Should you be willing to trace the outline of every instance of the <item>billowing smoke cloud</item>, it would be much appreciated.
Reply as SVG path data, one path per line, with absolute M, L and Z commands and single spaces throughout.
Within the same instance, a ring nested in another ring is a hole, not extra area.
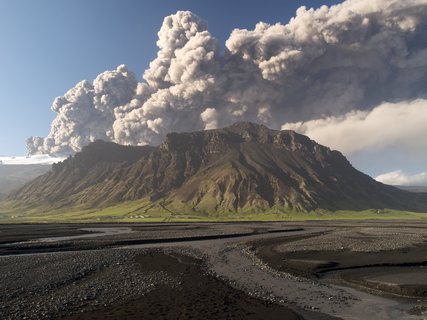
M 94 139 L 105 139 L 124 144 L 159 144 L 168 132 L 216 128 L 241 120 L 264 123 L 273 128 L 279 128 L 285 123 L 305 122 L 326 117 L 330 121 L 347 118 L 368 117 L 370 110 L 385 101 L 395 103 L 427 97 L 427 0 L 349 0 L 331 7 L 323 6 L 316 10 L 301 7 L 288 24 L 257 24 L 254 30 L 234 30 L 227 41 L 225 54 L 220 52 L 217 40 L 210 34 L 204 21 L 190 12 L 180 12 L 165 18 L 159 33 L 157 57 L 145 72 L 140 83 L 131 72 L 121 65 L 117 70 L 104 72 L 91 83 L 83 81 L 53 102 L 52 110 L 58 113 L 46 138 L 35 137 L 28 140 L 29 153 L 67 154 L 75 152 Z M 396 113 L 395 121 L 399 122 L 400 114 Z
M 406 186 L 427 186 L 427 172 L 423 172 L 415 175 L 410 175 L 406 174 L 400 170 L 380 175 L 375 178 L 378 181 L 387 184 L 391 185 Z
M 27 145 L 29 154 L 43 153 L 56 155 L 67 154 L 71 154 L 78 151 L 85 145 L 97 139 L 114 140 L 114 134 L 112 127 L 115 120 L 114 109 L 118 106 L 128 103 L 133 97 L 138 83 L 133 73 L 128 70 L 123 64 L 114 71 L 107 71 L 101 74 L 94 80 L 92 84 L 87 81 L 81 81 L 64 95 L 55 99 L 52 105 L 52 110 L 58 113 L 51 126 L 51 131 L 46 138 L 36 137 L 32 137 L 27 140 Z

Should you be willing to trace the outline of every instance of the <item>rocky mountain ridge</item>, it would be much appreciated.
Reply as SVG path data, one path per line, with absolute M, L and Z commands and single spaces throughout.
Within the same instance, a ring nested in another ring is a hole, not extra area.
M 258 124 L 243 122 L 225 128 L 187 133 L 171 133 L 159 147 L 142 146 L 123 146 L 109 142 L 97 141 L 86 147 L 78 154 L 54 166 L 51 172 L 37 178 L 12 194 L 8 199 L 27 206 L 61 207 L 76 206 L 92 208 L 112 205 L 116 203 L 140 199 L 148 199 L 152 202 L 165 207 L 203 213 L 208 212 L 234 212 L 243 211 L 264 212 L 275 209 L 310 211 L 319 209 L 332 210 L 361 210 L 371 208 L 389 208 L 402 210 L 423 211 L 427 209 L 426 196 L 407 192 L 380 183 L 355 169 L 341 153 L 334 151 L 292 131 L 277 131 Z

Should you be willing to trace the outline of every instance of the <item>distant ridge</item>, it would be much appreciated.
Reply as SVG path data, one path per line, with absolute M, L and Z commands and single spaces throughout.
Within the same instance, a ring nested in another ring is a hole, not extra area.
M 5 199 L 10 192 L 21 187 L 26 183 L 32 180 L 36 177 L 50 171 L 51 166 L 44 164 L 11 164 L 13 165 L 3 164 L 0 161 L 0 200 Z
M 97 141 L 84 148 L 81 152 L 58 164 L 54 164 L 51 171 L 29 183 L 8 198 L 24 206 L 39 206 L 55 208 L 72 207 L 97 208 L 131 200 L 146 199 L 159 206 L 202 213 L 217 212 L 266 212 L 272 209 L 306 211 L 321 209 L 330 210 L 356 210 L 389 208 L 398 210 L 427 211 L 427 197 L 382 184 L 355 169 L 341 153 L 318 144 L 307 137 L 288 130 L 278 131 L 253 123 L 241 122 L 225 128 L 187 133 L 171 133 L 159 147 L 141 146 L 123 146 L 110 142 Z
M 403 190 L 411 192 L 422 193 L 427 193 L 427 186 L 401 186 L 397 185 L 394 187 L 396 187 Z

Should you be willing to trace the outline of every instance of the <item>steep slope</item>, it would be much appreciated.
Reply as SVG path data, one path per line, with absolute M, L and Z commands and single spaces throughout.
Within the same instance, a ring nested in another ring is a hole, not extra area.
M 9 196 L 8 200 L 19 200 L 20 203 L 32 206 L 44 205 L 48 205 L 56 207 L 66 206 L 84 203 L 89 206 L 97 206 L 99 203 L 120 201 L 122 199 L 106 199 L 104 190 L 116 189 L 116 186 L 109 183 L 109 177 L 114 176 L 120 177 L 124 168 L 127 168 L 134 163 L 150 154 L 155 148 L 148 146 L 138 147 L 124 146 L 109 142 L 98 140 L 88 146 L 84 147 L 82 151 L 60 163 L 53 164 L 51 171 L 35 179 L 20 189 Z M 92 199 L 99 199 L 96 201 L 86 202 L 85 192 L 94 186 L 99 186 L 99 189 L 92 195 Z
M 354 169 L 342 154 L 320 145 L 306 137 L 291 131 L 275 131 L 263 126 L 250 123 L 237 123 L 227 128 L 189 133 L 169 134 L 165 142 L 158 147 L 127 147 L 99 141 L 87 147 L 80 153 L 53 167 L 51 172 L 33 181 L 12 195 L 10 199 L 27 205 L 74 206 L 94 207 L 111 205 L 117 202 L 147 198 L 160 205 L 199 212 L 266 211 L 272 208 L 303 210 L 327 209 L 332 210 L 344 209 L 357 210 L 372 208 L 390 208 L 402 210 L 425 211 L 427 207 L 426 196 L 407 192 L 377 182 L 368 176 Z

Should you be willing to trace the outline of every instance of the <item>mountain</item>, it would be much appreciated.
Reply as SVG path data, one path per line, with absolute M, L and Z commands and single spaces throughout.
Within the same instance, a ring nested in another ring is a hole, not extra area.
M 404 186 L 396 185 L 397 188 L 408 191 L 412 192 L 421 193 L 427 193 L 427 186 Z
M 13 190 L 23 186 L 24 184 L 45 173 L 51 170 L 51 165 L 41 164 L 12 165 L 6 164 L 0 164 L 0 200 L 6 198 L 9 193 Z
M 309 211 L 318 209 L 335 210 L 359 210 L 371 208 L 386 208 L 402 210 L 427 211 L 427 199 L 425 195 L 407 192 L 378 182 L 355 169 L 343 155 L 292 131 L 276 131 L 254 123 L 241 122 L 225 128 L 187 133 L 171 133 L 159 147 L 141 146 L 124 146 L 109 142 L 97 141 L 84 148 L 81 152 L 53 166 L 51 171 L 29 183 L 11 195 L 8 199 L 25 206 L 41 206 L 45 208 L 78 207 L 87 208 L 104 207 L 128 200 L 145 199 L 154 205 L 170 210 L 189 210 L 200 213 L 219 212 L 262 212 L 270 210 L 292 210 Z

